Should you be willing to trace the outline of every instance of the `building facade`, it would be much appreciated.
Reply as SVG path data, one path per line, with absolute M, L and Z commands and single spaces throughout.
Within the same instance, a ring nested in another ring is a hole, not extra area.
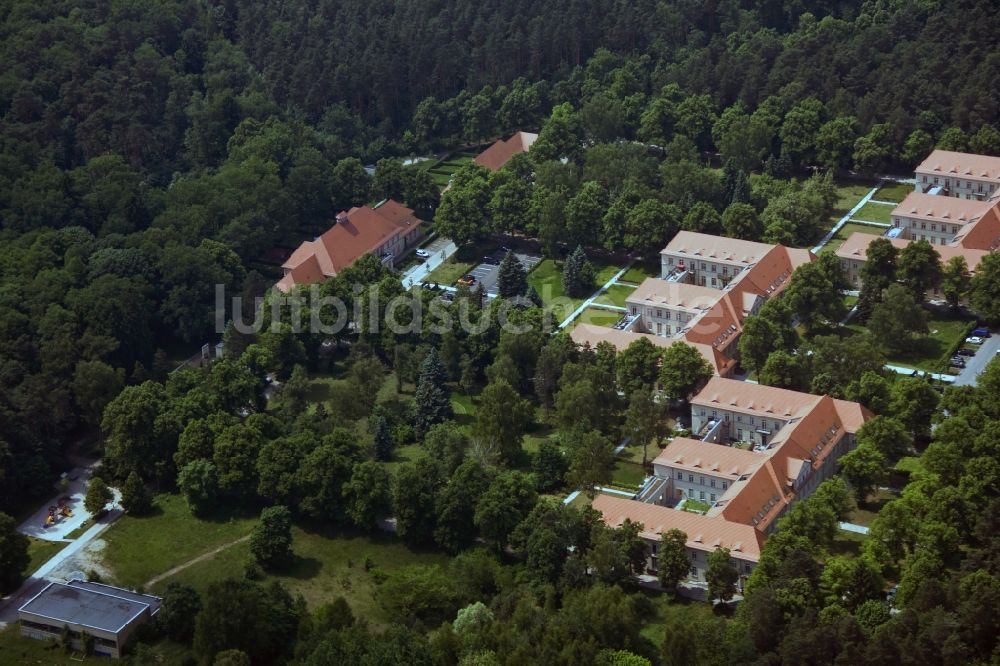
M 916 183 L 914 191 L 922 193 L 932 192 L 941 195 L 963 199 L 985 201 L 1000 190 L 1000 157 L 996 157 L 940 150 L 934 150 L 915 170 Z
M 162 602 L 161 598 L 102 584 L 75 580 L 67 583 L 51 582 L 39 593 L 19 608 L 18 617 L 21 635 L 34 639 L 59 641 L 68 636 L 72 649 L 83 651 L 85 633 L 93 642 L 93 650 L 96 655 L 120 658 L 129 638 L 138 626 L 153 619 L 160 609 Z

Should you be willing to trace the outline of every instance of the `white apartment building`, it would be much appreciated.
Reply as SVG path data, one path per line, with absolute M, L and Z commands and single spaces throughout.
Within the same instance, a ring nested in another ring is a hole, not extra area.
M 899 237 L 912 241 L 925 240 L 934 245 L 946 245 L 952 243 L 956 237 L 966 226 L 975 223 L 994 204 L 977 199 L 967 199 L 912 192 L 891 213 L 892 226 L 901 230 Z
M 916 181 L 915 192 L 926 193 L 939 188 L 938 193 L 947 196 L 970 200 L 985 200 L 1000 189 L 1000 157 L 996 157 L 940 150 L 934 150 L 915 170 Z

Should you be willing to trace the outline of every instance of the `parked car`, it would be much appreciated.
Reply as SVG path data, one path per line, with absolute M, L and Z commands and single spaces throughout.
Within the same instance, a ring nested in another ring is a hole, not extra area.
M 950 364 L 954 367 L 965 368 L 966 364 L 965 360 L 961 357 L 956 356 L 950 359 Z
M 476 278 L 470 274 L 466 274 L 457 280 L 458 285 L 466 286 L 470 286 L 476 283 Z
M 426 258 L 430 257 L 430 253 L 426 250 L 422 249 L 418 249 L 414 252 L 416 256 L 422 258 Z
M 441 299 L 447 302 L 451 302 L 454 301 L 455 293 L 447 291 L 441 295 Z
M 978 327 L 972 331 L 972 335 L 983 338 L 990 338 L 991 334 L 989 329 L 985 327 Z
M 957 355 L 965 357 L 970 357 L 975 356 L 977 350 L 966 348 L 962 348 L 956 351 Z
M 984 338 L 977 336 L 971 336 L 966 338 L 965 342 L 969 344 L 980 345 L 984 343 Z

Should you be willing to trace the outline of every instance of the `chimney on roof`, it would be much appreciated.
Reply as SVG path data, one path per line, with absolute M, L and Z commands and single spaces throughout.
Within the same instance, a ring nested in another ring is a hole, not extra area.
M 346 223 L 348 219 L 348 215 L 346 211 L 342 211 L 336 215 L 335 220 L 335 224 L 342 224 Z

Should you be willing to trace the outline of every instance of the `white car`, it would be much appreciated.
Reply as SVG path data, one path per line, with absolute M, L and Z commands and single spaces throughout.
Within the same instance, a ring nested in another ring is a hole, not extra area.
M 421 249 L 417 249 L 415 252 L 416 256 L 422 258 L 427 258 L 431 255 L 430 254 L 427 250 Z
M 972 336 L 967 338 L 966 338 L 965 342 L 969 344 L 978 345 L 983 344 L 984 340 L 983 338 L 976 336 Z

